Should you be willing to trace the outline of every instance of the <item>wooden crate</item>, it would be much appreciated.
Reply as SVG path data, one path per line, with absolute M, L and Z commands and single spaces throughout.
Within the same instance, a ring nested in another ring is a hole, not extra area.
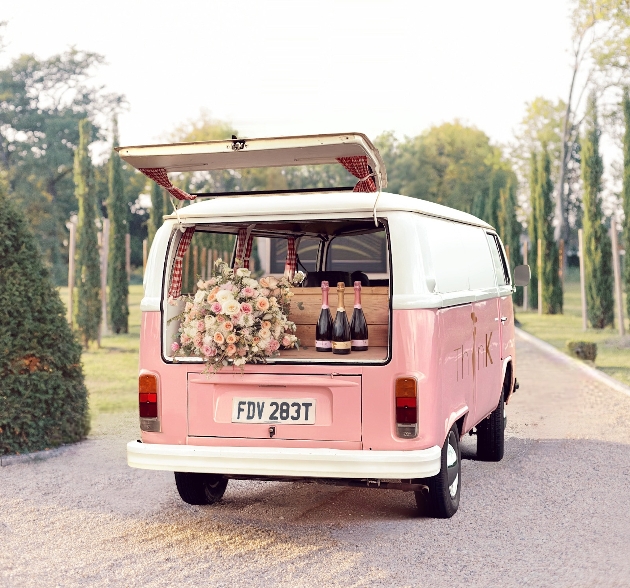
M 291 300 L 289 319 L 295 322 L 297 329 L 296 334 L 300 340 L 302 345 L 309 347 L 315 345 L 315 330 L 321 309 L 321 288 L 317 287 L 297 288 L 292 290 L 294 294 Z M 369 345 L 376 347 L 386 347 L 388 343 L 389 297 L 389 287 L 363 287 L 361 293 L 362 305 L 368 326 Z M 345 294 L 346 313 L 350 322 L 353 310 L 354 289 L 346 287 Z M 333 321 L 336 313 L 337 295 L 336 288 L 330 287 L 329 302 Z

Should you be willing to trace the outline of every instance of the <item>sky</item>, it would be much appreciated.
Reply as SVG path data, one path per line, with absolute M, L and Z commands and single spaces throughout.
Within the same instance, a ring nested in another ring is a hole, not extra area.
M 507 144 L 524 115 L 525 104 L 540 95 L 552 99 L 566 96 L 570 79 L 570 3 L 565 0 L 530 0 L 521 3 L 502 0 L 452 0 L 448 2 L 421 0 L 316 0 L 145 1 L 1 0 L 0 21 L 8 21 L 1 66 L 24 52 L 43 58 L 64 51 L 70 46 L 103 54 L 107 62 L 96 71 L 95 82 L 126 96 L 129 106 L 119 119 L 121 145 L 145 144 L 164 140 L 174 128 L 206 111 L 214 118 L 229 121 L 243 137 L 252 137 L 358 131 L 373 138 L 385 131 L 392 131 L 400 138 L 417 135 L 432 126 L 457 119 L 485 131 L 494 143 Z

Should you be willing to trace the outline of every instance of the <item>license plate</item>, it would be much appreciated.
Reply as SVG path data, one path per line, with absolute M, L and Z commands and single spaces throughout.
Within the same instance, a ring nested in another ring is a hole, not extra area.
M 315 424 L 316 399 L 260 398 L 233 398 L 232 423 L 254 423 Z

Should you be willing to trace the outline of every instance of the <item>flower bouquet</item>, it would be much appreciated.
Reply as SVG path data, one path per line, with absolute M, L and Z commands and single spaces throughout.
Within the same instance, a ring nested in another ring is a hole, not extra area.
M 208 371 L 216 372 L 226 366 L 242 366 L 247 363 L 265 363 L 267 358 L 279 354 L 280 347 L 286 349 L 299 346 L 299 341 L 294 334 L 296 328 L 294 323 L 288 320 L 291 292 L 291 286 L 301 283 L 305 275 L 298 271 L 293 279 L 266 277 L 257 280 L 252 278 L 250 270 L 245 268 L 233 269 L 219 258 L 215 263 L 212 277 L 208 280 L 199 280 L 195 296 L 181 296 L 185 301 L 185 311 L 170 320 L 181 321 L 176 341 L 170 346 L 175 356 L 196 356 L 204 358 Z

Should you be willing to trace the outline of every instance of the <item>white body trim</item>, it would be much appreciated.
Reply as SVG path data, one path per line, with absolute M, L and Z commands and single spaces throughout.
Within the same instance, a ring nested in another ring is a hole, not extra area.
M 321 448 L 289 448 L 231 447 L 149 444 L 132 441 L 127 444 L 128 465 L 135 468 L 184 472 L 216 473 L 239 475 L 365 479 L 404 479 L 430 477 L 438 474 L 441 466 L 441 448 L 437 446 L 422 450 L 406 451 L 382 451 L 344 450 Z

